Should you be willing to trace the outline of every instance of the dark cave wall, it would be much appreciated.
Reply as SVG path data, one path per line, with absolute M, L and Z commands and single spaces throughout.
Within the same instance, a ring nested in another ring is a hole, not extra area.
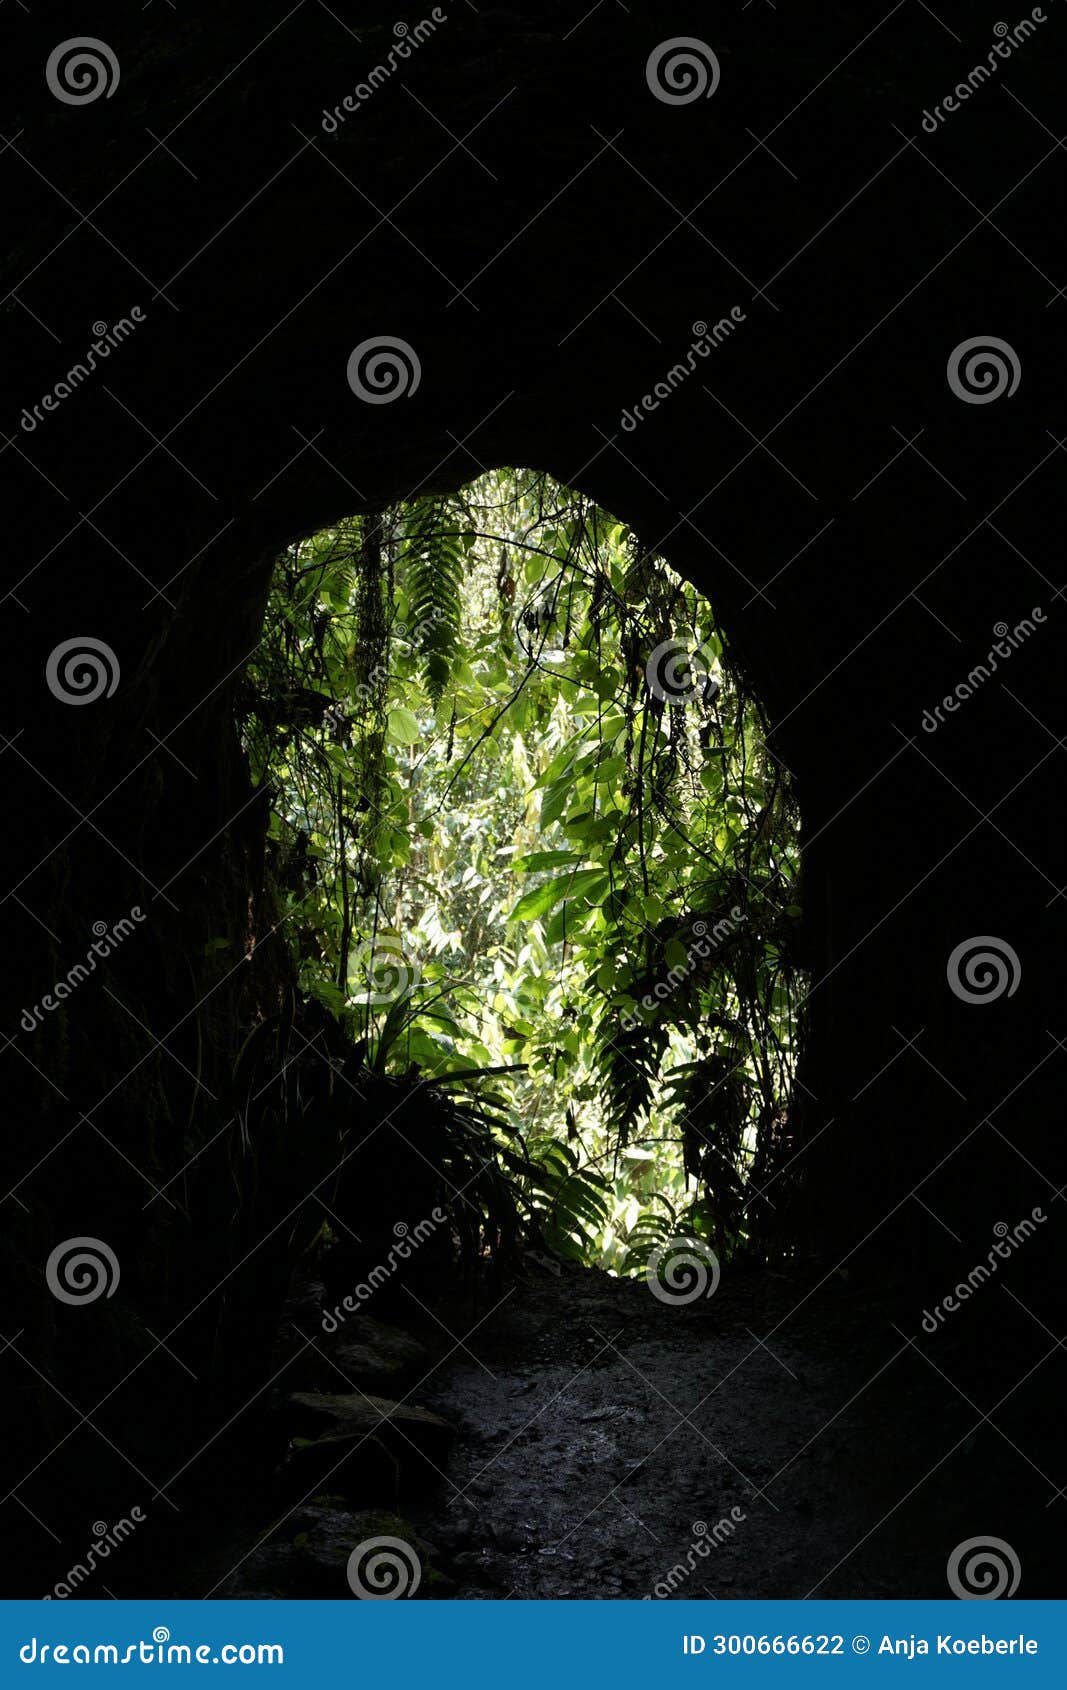
M 1063 903 L 1061 605 L 1063 300 L 1047 308 L 1046 276 L 1067 281 L 1055 202 L 1063 155 L 998 92 L 940 136 L 933 166 L 902 138 L 962 63 L 950 35 L 903 13 L 853 53 L 865 27 L 843 6 L 800 20 L 656 7 L 459 11 L 336 136 L 315 127 L 393 38 L 365 7 L 240 6 L 219 14 L 124 12 L 103 26 L 123 68 L 114 97 L 75 109 L 51 98 L 41 68 L 55 40 L 78 30 L 65 7 L 6 18 L 11 146 L 0 162 L 14 249 L 4 265 L 6 600 L 7 953 L 20 959 L 3 980 L 9 1305 L 59 1378 L 111 1385 L 116 1355 L 138 1371 L 106 1408 L 123 1427 L 192 1388 L 143 1327 L 209 1373 L 279 1287 L 285 1251 L 240 1229 L 226 1088 L 241 1033 L 285 981 L 277 944 L 241 963 L 256 875 L 258 813 L 232 725 L 233 681 L 256 638 L 276 548 L 340 515 L 508 462 L 546 467 L 630 522 L 708 594 L 775 724 L 775 747 L 795 773 L 805 818 L 811 1037 L 804 1086 L 800 1247 L 831 1268 L 846 1256 L 887 1277 L 940 1272 L 953 1232 L 982 1239 L 1062 1184 L 1060 1006 Z M 51 1243 L 83 1232 L 107 1239 L 122 1260 L 129 1309 L 56 1310 L 41 1281 Z M 672 34 L 713 37 L 723 74 L 715 99 L 676 109 L 652 99 L 644 75 L 649 49 Z M 996 332 L 1020 351 L 1025 380 L 1010 402 L 963 406 L 945 383 L 946 353 L 977 332 Z M 923 736 L 921 716 L 1035 604 L 1049 620 L 1010 664 L 1011 699 L 987 686 L 936 736 Z M 1011 943 L 1024 969 L 1015 996 L 976 1008 L 946 990 L 945 959 L 960 939 L 988 932 Z M 56 641 L 88 633 L 109 643 L 122 666 L 115 695 L 81 709 L 56 703 L 42 679 Z M 137 906 L 148 919 L 69 1005 L 26 1036 L 19 1016 L 87 948 L 93 925 Z M 361 405 L 344 377 L 352 346 L 378 333 L 404 337 L 423 369 L 417 394 L 386 406 Z M 30 434 L 18 420 L 86 348 L 94 321 L 112 322 L 138 304 L 146 319 L 98 372 Z M 739 306 L 746 319 L 706 365 L 631 433 L 619 420 L 686 351 L 695 331 Z M 1062 41 L 1020 58 L 1012 86 L 1052 122 Z M 34 1417 L 13 1462 L 67 1430 L 68 1410 L 37 1380 Z M 1001 199 L 1014 249 L 972 208 Z M 294 1200 L 314 1179 L 293 1165 Z

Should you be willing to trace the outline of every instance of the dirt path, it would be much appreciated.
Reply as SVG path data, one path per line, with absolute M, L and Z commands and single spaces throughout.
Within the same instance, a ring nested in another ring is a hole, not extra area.
M 460 1560 L 462 1597 L 736 1597 L 915 1593 L 916 1567 L 898 1566 L 891 1532 L 873 1557 L 865 1540 L 872 1524 L 908 1487 L 885 1499 L 902 1456 L 893 1414 L 880 1426 L 885 1401 L 857 1391 L 902 1341 L 872 1345 L 870 1319 L 860 1320 L 842 1283 L 819 1298 L 810 1318 L 785 1319 L 801 1296 L 786 1279 L 764 1274 L 744 1277 L 709 1301 L 665 1308 L 644 1285 L 568 1269 L 509 1298 L 420 1396 L 461 1430 L 448 1470 L 446 1506 L 411 1512 L 426 1537 Z M 944 1593 L 942 1558 L 929 1594 Z
M 418 1373 L 386 1394 L 445 1418 L 457 1432 L 448 1454 L 436 1449 L 420 1482 L 387 1497 L 378 1455 L 367 1492 L 330 1464 L 328 1481 L 293 1495 L 294 1464 L 308 1459 L 307 1449 L 292 1450 L 275 1491 L 265 1488 L 259 1519 L 234 1522 L 230 1541 L 195 1571 L 196 1594 L 351 1597 L 345 1569 L 353 1546 L 384 1534 L 408 1534 L 424 1568 L 419 1595 L 432 1598 L 941 1598 L 948 1594 L 945 1566 L 956 1544 L 992 1534 L 1018 1546 L 1026 1568 L 1026 1596 L 1054 1596 L 1060 1580 L 1058 1549 L 1050 1543 L 1050 1476 L 1061 1463 L 1055 1363 L 1041 1363 L 1049 1338 L 1035 1324 L 1020 1348 L 996 1350 L 991 1371 L 988 1323 L 979 1350 L 963 1327 L 920 1350 L 889 1300 L 834 1273 L 820 1286 L 764 1270 L 729 1273 L 713 1298 L 667 1307 L 645 1285 L 566 1265 L 557 1273 L 537 1266 L 493 1306 L 428 1302 L 405 1293 L 393 1342 L 421 1354 Z M 323 1349 L 319 1306 L 304 1295 L 302 1334 L 289 1322 L 295 1359 L 283 1382 L 288 1390 L 338 1392 L 338 1358 Z M 1033 1374 L 1045 1396 L 1012 1393 L 1010 1406 L 983 1420 L 1014 1380 Z M 402 1467 L 411 1455 L 406 1435 L 397 1447 Z M 347 1399 L 365 1412 L 367 1396 Z

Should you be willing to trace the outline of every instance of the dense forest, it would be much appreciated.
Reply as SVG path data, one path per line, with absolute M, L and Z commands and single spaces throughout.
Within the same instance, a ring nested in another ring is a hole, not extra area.
M 789 1158 L 788 1108 L 802 994 L 794 940 L 799 916 L 797 815 L 788 773 L 769 747 L 760 706 L 728 663 L 708 605 L 610 515 L 544 476 L 500 470 L 450 497 L 426 498 L 336 526 L 292 547 L 278 562 L 264 639 L 241 691 L 242 728 L 257 783 L 271 795 L 267 880 L 278 900 L 277 917 L 299 958 L 298 987 L 342 1020 L 368 1071 L 450 1099 L 463 1117 L 469 1156 L 492 1155 L 516 1213 L 547 1248 L 630 1275 L 645 1271 L 650 1251 L 678 1235 L 699 1238 L 720 1255 L 772 1248 L 771 1210 L 758 1199 Z

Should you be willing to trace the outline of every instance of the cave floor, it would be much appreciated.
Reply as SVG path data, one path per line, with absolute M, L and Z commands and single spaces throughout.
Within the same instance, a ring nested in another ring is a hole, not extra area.
M 538 1286 L 500 1309 L 471 1355 L 460 1351 L 425 1400 L 460 1426 L 440 1511 L 423 1519 L 426 1534 L 455 1531 L 477 1551 L 463 1562 L 471 1580 L 460 1593 L 496 1597 L 613 1597 L 902 1596 L 914 1591 L 917 1568 L 902 1561 L 891 1526 L 869 1533 L 915 1483 L 914 1450 L 901 1446 L 895 1410 L 871 1394 L 892 1371 L 903 1341 L 890 1327 L 877 1336 L 866 1298 L 861 1314 L 840 1279 L 811 1312 L 788 1318 L 800 1296 L 786 1278 L 754 1272 L 706 1302 L 664 1307 L 643 1284 L 588 1273 Z M 944 1553 L 934 1548 L 922 1576 L 932 1594 L 941 1594 L 950 1534 Z M 938 1393 L 912 1370 L 911 1387 Z
M 345 1565 L 354 1544 L 383 1534 L 410 1537 L 424 1570 L 419 1597 L 479 1599 L 572 1598 L 943 1597 L 951 1550 L 966 1539 L 993 1534 L 1017 1546 L 1024 1565 L 1023 1595 L 1053 1595 L 1056 1556 L 1045 1548 L 1057 1428 L 1034 1423 L 1024 1390 L 988 1422 L 982 1418 L 1049 1345 L 1001 1353 L 993 1372 L 962 1330 L 924 1340 L 918 1309 L 905 1326 L 898 1306 L 834 1273 L 812 1290 L 792 1276 L 761 1270 L 733 1273 L 711 1299 L 665 1307 L 641 1281 L 621 1281 L 594 1270 L 531 1264 L 526 1279 L 495 1299 L 427 1303 L 406 1291 L 407 1322 L 432 1358 L 411 1388 L 390 1395 L 443 1416 L 456 1431 L 454 1444 L 414 1494 L 386 1497 L 371 1486 L 364 1505 L 352 1492 L 300 1497 L 262 1519 L 239 1522 L 189 1595 L 350 1597 Z M 294 1388 L 339 1389 L 305 1365 L 323 1353 L 319 1341 L 301 1349 L 283 1383 Z

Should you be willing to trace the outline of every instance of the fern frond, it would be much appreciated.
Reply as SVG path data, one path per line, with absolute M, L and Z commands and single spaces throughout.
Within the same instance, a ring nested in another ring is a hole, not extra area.
M 647 1118 L 652 1108 L 659 1082 L 661 1064 L 669 1043 L 669 1036 L 665 1027 L 656 1023 L 620 1026 L 614 1017 L 609 1015 L 602 1021 L 598 1037 L 597 1062 L 603 1085 L 604 1118 L 617 1133 L 619 1146 L 626 1146 L 640 1121 Z
M 461 644 L 463 628 L 463 592 L 471 540 L 466 513 L 460 501 L 426 497 L 413 504 L 407 530 L 402 579 L 408 603 L 410 637 L 423 662 L 423 677 L 430 697 L 436 706 L 447 688 Z

